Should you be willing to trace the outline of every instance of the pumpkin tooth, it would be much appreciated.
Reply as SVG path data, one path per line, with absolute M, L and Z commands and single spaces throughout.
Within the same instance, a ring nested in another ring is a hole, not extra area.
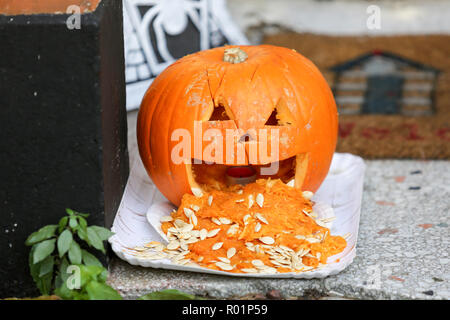
M 295 185 L 295 179 L 293 179 L 289 181 L 286 185 L 290 187 L 294 187 Z
M 302 194 L 305 199 L 310 200 L 314 195 L 314 193 L 310 191 L 303 191 Z

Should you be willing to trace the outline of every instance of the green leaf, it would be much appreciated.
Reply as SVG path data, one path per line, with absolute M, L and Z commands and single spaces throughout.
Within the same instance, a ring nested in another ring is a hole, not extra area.
M 43 295 L 49 295 L 52 290 L 52 281 L 53 277 L 52 273 L 48 273 L 50 274 L 45 275 L 42 277 L 40 277 L 36 284 L 37 284 L 38 288 L 42 294 Z
M 77 216 L 83 217 L 84 218 L 88 218 L 90 214 L 84 213 L 76 212 Z
M 54 257 L 52 256 L 48 256 L 47 258 L 43 260 L 40 264 L 39 275 L 39 277 L 43 277 L 43 276 L 53 272 L 54 262 Z
M 104 248 L 102 240 L 99 237 L 96 231 L 92 227 L 88 227 L 87 230 L 87 235 L 88 243 L 98 250 L 99 250 L 104 253 L 106 253 Z
M 153 292 L 140 297 L 139 300 L 195 300 L 200 299 L 193 295 L 189 294 L 173 289 L 166 289 L 168 290 L 164 290 L 157 292 Z
M 77 218 L 73 217 L 70 217 L 69 224 L 69 226 L 73 229 L 75 229 L 78 225 Z
M 60 267 L 59 271 L 61 276 L 62 281 L 65 282 L 70 275 L 67 273 L 67 269 L 69 266 L 70 265 L 65 256 L 61 261 Z
M 33 255 L 33 263 L 35 264 L 45 259 L 46 258 L 54 251 L 56 239 L 49 239 L 51 240 L 46 240 L 37 244 L 36 245 Z
M 59 227 L 58 229 L 59 233 L 61 233 L 67 225 L 69 217 L 67 216 L 66 216 L 61 219 L 60 219 L 59 223 Z
M 78 212 L 74 210 L 70 209 L 66 209 L 66 212 L 71 216 L 80 216 L 85 218 L 89 217 L 89 214 L 85 213 Z
M 92 266 L 90 265 L 102 267 L 102 265 L 101 263 L 94 255 L 83 249 L 82 250 L 82 259 L 84 264 L 88 266 Z
M 90 281 L 86 286 L 86 291 L 90 300 L 122 300 L 122 298 L 118 292 L 111 287 L 103 283 L 102 283 L 95 281 Z
M 27 239 L 25 243 L 28 247 L 44 240 L 46 240 L 54 236 L 56 231 L 57 227 L 56 225 L 48 225 L 31 234 Z
M 82 253 L 80 248 L 78 244 L 74 241 L 72 241 L 70 248 L 68 252 L 69 260 L 70 260 L 72 264 L 81 264 L 82 257 Z
M 79 216 L 78 219 L 79 224 L 82 229 L 86 230 L 87 228 L 87 223 L 86 219 L 82 218 L 84 217 Z
M 79 238 L 89 243 L 87 236 L 87 229 L 80 228 L 77 230 L 77 234 Z
M 96 232 L 98 236 L 102 241 L 107 240 L 113 235 L 115 234 L 108 229 L 98 226 L 92 226 L 89 228 L 91 228 Z
M 60 258 L 61 257 L 68 251 L 73 241 L 73 237 L 71 231 L 66 229 L 59 235 L 57 245 Z
M 40 264 L 41 263 L 34 264 L 33 261 L 34 252 L 36 248 L 36 245 L 32 247 L 31 251 L 30 249 L 29 260 L 28 258 L 29 262 L 30 273 L 34 281 L 36 282 L 39 280 Z

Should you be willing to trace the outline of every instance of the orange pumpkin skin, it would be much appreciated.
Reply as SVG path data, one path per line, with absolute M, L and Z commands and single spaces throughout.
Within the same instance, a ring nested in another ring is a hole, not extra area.
M 192 192 L 192 178 L 185 164 L 175 164 L 171 159 L 171 151 L 179 143 L 171 139 L 173 131 L 180 128 L 187 129 L 194 138 L 194 121 L 202 121 L 203 128 L 238 128 L 246 132 L 250 129 L 271 128 L 265 124 L 275 108 L 282 110 L 290 116 L 290 126 L 278 127 L 286 139 L 281 140 L 279 159 L 283 160 L 296 155 L 306 155 L 301 180 L 295 180 L 296 187 L 315 192 L 327 175 L 336 146 L 338 126 L 338 116 L 335 102 L 331 90 L 320 72 L 312 62 L 293 50 L 269 45 L 239 46 L 249 57 L 244 61 L 236 64 L 223 61 L 224 50 L 235 46 L 215 48 L 186 56 L 171 65 L 156 78 L 144 96 L 139 112 L 137 126 L 137 136 L 140 155 L 147 172 L 163 195 L 175 205 L 179 205 L 183 194 Z M 213 111 L 219 104 L 224 105 L 231 120 L 223 121 L 208 121 Z M 264 164 L 259 158 L 253 162 L 246 159 L 247 163 L 256 164 Z

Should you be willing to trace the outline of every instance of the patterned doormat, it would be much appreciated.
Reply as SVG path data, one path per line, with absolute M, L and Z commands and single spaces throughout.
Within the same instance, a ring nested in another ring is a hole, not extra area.
M 264 43 L 293 48 L 313 61 L 321 70 L 334 92 L 340 116 L 339 137 L 337 151 L 357 154 L 367 158 L 399 158 L 450 159 L 450 35 L 402 36 L 346 36 L 340 37 L 286 32 L 265 37 Z

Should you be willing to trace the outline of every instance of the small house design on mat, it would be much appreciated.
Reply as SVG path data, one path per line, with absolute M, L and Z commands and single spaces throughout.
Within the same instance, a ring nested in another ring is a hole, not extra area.
M 333 91 L 340 114 L 399 114 L 407 116 L 423 116 L 435 113 L 434 96 L 437 78 L 439 71 L 434 68 L 391 53 L 375 50 L 346 62 L 334 66 L 329 69 L 334 72 Z

